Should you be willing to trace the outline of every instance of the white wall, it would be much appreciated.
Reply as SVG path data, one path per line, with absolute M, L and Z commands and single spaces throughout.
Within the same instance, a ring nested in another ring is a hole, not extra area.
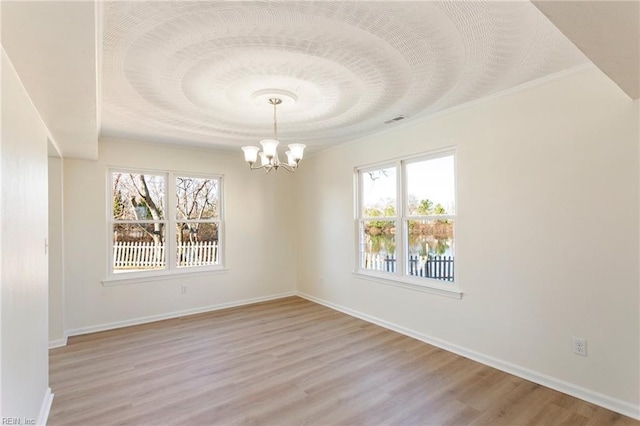
M 1 321 L 0 347 L 1 359 L 0 379 L 1 399 L 0 414 L 1 418 L 16 417 L 37 420 L 48 389 L 47 304 L 47 258 L 44 244 L 47 237 L 47 130 L 2 48 L 2 96 L 0 153 L 2 189 L 0 199 L 0 244 L 2 256 L 0 261 L 1 281 L 0 305 Z
M 298 235 L 298 290 L 319 299 L 378 319 L 484 359 L 541 378 L 548 375 L 548 383 L 586 395 L 619 410 L 638 415 L 640 362 L 639 271 L 638 101 L 633 102 L 597 69 L 589 68 L 539 86 L 336 148 L 307 159 L 296 177 L 299 210 Z M 457 280 L 464 294 L 462 301 L 354 278 L 353 167 L 451 146 L 457 147 L 458 218 L 456 224 Z M 588 357 L 579 357 L 571 353 L 571 336 L 588 338 Z
M 293 218 L 295 203 L 291 196 L 293 177 L 280 173 L 267 175 L 249 170 L 240 152 L 221 153 L 200 149 L 186 149 L 128 141 L 100 140 L 98 161 L 64 159 L 64 199 L 65 291 L 66 329 L 71 334 L 120 325 L 142 319 L 267 297 L 293 292 L 295 288 L 296 264 L 294 229 L 289 224 Z M 107 181 L 108 167 L 137 168 L 220 174 L 224 175 L 225 249 L 227 272 L 219 274 L 189 278 L 178 277 L 174 279 L 115 286 L 104 286 L 101 282 L 107 275 Z M 181 294 L 179 287 L 187 283 L 189 293 Z
M 63 199 L 62 158 L 49 156 L 48 161 L 48 190 L 49 212 L 48 228 L 49 242 L 49 336 L 50 346 L 60 346 L 65 344 L 64 333 L 64 284 L 63 241 Z

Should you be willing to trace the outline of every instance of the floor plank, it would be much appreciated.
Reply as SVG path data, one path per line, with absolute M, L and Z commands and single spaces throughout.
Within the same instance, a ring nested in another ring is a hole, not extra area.
M 640 425 L 637 421 L 418 341 L 297 297 L 273 301 L 70 338 L 67 347 L 50 350 L 50 383 L 55 395 L 48 425 L 216 425 L 221 424 L 268 425 L 385 425 L 390 424 L 415 425 L 523 425 Z

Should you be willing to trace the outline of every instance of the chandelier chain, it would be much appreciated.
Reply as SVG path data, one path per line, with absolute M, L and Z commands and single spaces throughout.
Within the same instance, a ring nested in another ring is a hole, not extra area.
M 268 101 L 273 104 L 273 112 L 274 132 L 274 139 L 278 141 L 277 126 L 277 118 L 276 109 L 278 104 L 281 103 L 281 100 L 277 98 L 273 98 Z

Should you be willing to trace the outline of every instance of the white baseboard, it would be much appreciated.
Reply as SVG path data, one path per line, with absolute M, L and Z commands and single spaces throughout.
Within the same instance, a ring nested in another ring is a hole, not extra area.
M 295 296 L 295 291 L 253 298 L 207 306 L 177 311 L 127 320 L 79 328 L 65 331 L 65 345 L 67 336 L 73 336 L 109 330 L 136 325 L 190 315 L 208 312 L 234 307 L 252 304 L 272 300 L 288 297 Z
M 53 400 L 54 396 L 55 395 L 51 392 L 51 388 L 47 388 L 43 400 L 38 418 L 36 424 L 39 426 L 46 426 L 48 419 Z
M 52 349 L 66 346 L 67 344 L 67 338 L 66 334 L 63 338 L 55 340 L 50 340 L 49 343 L 49 349 Z
M 416 339 L 497 369 L 558 391 L 600 406 L 632 418 L 640 420 L 640 406 L 605 395 L 535 371 L 447 342 L 361 312 L 304 293 L 298 292 L 298 296 L 333 309 Z

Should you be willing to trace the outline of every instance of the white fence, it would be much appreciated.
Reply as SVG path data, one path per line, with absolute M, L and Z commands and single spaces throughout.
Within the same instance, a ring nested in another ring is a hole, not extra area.
M 157 245 L 152 242 L 115 242 L 113 248 L 113 266 L 114 270 L 130 269 L 156 269 L 165 267 L 165 245 Z M 200 266 L 218 264 L 219 252 L 217 242 L 187 242 L 177 246 L 177 266 Z
M 455 260 L 453 256 L 427 256 L 409 255 L 408 272 L 409 275 L 445 280 L 450 281 L 454 281 L 454 262 Z M 383 255 L 371 253 L 361 253 L 361 266 L 365 269 L 396 273 L 397 262 L 394 254 Z

